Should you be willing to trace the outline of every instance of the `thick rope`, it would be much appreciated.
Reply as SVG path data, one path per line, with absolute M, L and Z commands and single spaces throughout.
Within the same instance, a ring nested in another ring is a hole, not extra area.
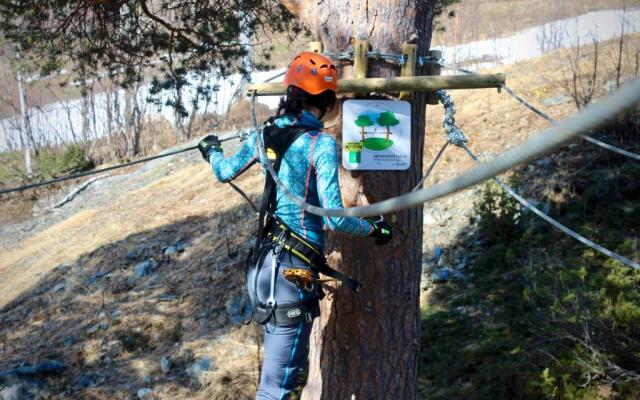
M 630 158 L 640 161 L 640 155 L 634 153 L 620 148 L 606 143 L 585 134 L 580 134 L 581 138 L 593 144 L 601 147 L 605 149 Z M 557 120 L 528 102 L 504 84 L 500 86 L 512 97 L 519 103 L 544 119 L 552 123 L 556 123 Z M 439 62 L 440 66 L 462 72 L 466 74 L 476 74 L 475 72 Z
M 618 254 L 590 240 L 560 223 L 543 212 L 534 206 L 528 201 L 514 191 L 512 187 L 505 183 L 497 177 L 493 177 L 492 180 L 511 196 L 519 202 L 526 208 L 548 223 L 569 236 L 587 246 L 634 269 L 640 270 L 640 263 L 637 262 Z M 476 163 L 480 163 L 478 157 L 468 148 L 466 144 L 460 146 Z
M 560 223 L 538 209 L 517 193 L 507 184 L 500 179 L 494 176 L 491 179 L 526 208 L 553 226 L 569 236 L 599 252 L 635 269 L 640 269 L 640 263 L 634 261 L 618 254 L 588 239 Z M 480 163 L 479 159 L 467 146 L 467 140 L 464 134 L 455 124 L 455 107 L 449 95 L 442 91 L 435 92 L 438 98 L 445 108 L 446 116 L 444 120 L 444 126 L 448 137 L 454 132 L 456 136 L 456 143 L 451 142 L 465 151 L 476 163 Z
M 434 185 L 429 188 L 409 193 L 367 206 L 362 207 L 327 209 L 308 204 L 292 193 L 280 180 L 266 156 L 261 136 L 258 134 L 258 147 L 266 168 L 286 196 L 299 207 L 312 214 L 327 217 L 344 217 L 348 216 L 361 217 L 374 216 L 391 213 L 414 207 L 422 203 L 442 197 L 474 185 L 508 170 L 521 163 L 533 160 L 578 137 L 583 132 L 599 127 L 618 114 L 630 109 L 640 102 L 640 79 L 634 79 L 612 95 L 597 103 L 589 105 L 585 110 L 573 117 L 560 121 L 554 126 L 545 130 L 487 162 L 482 163 L 449 181 Z

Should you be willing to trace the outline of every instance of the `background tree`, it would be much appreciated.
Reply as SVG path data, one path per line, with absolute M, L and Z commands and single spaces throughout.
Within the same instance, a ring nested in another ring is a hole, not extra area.
M 354 123 L 357 124 L 355 125 L 361 128 L 362 143 L 363 142 L 364 144 L 365 138 L 365 128 L 373 125 L 374 124 L 369 115 L 363 114 L 358 116 Z
M 100 70 L 112 73 L 121 85 L 127 86 L 140 80 L 140 70 L 153 68 L 158 75 L 153 82 L 157 90 L 183 90 L 191 84 L 190 73 L 206 71 L 223 78 L 235 72 L 246 73 L 246 65 L 240 61 L 252 46 L 258 45 L 257 34 L 288 31 L 297 34 L 301 29 L 284 7 L 271 0 L 233 0 L 222 2 L 215 0 L 140 0 L 1 0 L 0 5 L 0 16 L 4 22 L 0 28 L 6 39 L 21 44 L 23 48 L 44 61 L 41 66 L 41 74 L 45 75 L 73 60 L 87 72 Z M 176 100 L 176 108 L 182 111 L 182 100 Z
M 392 126 L 397 126 L 400 122 L 396 117 L 393 112 L 382 112 L 377 119 L 377 124 L 381 126 L 386 128 L 386 141 L 388 142 L 390 138 L 390 133 L 391 135 L 390 128 Z
M 361 293 L 353 294 L 343 288 L 328 296 L 321 304 L 322 314 L 312 333 L 309 376 L 303 395 L 307 399 L 414 399 L 416 393 L 420 330 L 419 292 L 420 288 L 422 241 L 422 206 L 384 217 L 395 225 L 394 240 L 386 247 L 375 247 L 368 238 L 347 238 L 338 234 L 329 235 L 327 250 L 331 265 L 357 278 L 363 283 Z M 352 39 L 368 39 L 372 47 L 387 53 L 400 53 L 403 42 L 415 40 L 418 55 L 426 54 L 430 45 L 435 1 L 415 0 L 327 0 L 320 2 L 305 0 L 281 0 L 323 44 L 326 51 L 337 52 L 347 49 Z M 410 191 L 421 176 L 425 125 L 425 95 L 416 93 L 411 101 L 411 137 L 413 151 L 410 168 L 405 171 L 340 171 L 344 205 L 348 207 L 378 201 Z M 372 59 L 369 64 L 369 77 L 399 76 L 399 66 Z M 341 142 L 340 114 L 326 124 Z M 342 68 L 342 77 L 349 76 L 350 67 Z M 416 74 L 425 74 L 425 69 L 417 65 Z

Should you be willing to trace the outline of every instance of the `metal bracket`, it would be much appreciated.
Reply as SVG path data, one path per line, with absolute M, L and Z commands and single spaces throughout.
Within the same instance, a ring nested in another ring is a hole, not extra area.
M 368 40 L 362 40 L 356 39 L 353 44 L 354 52 L 353 79 L 364 79 L 367 77 L 368 69 L 368 64 L 367 53 L 369 49 L 369 45 Z
M 429 63 L 427 67 L 427 74 L 431 76 L 436 76 L 441 75 L 441 66 L 436 63 Z M 427 95 L 426 103 L 431 105 L 435 105 L 439 104 L 439 100 L 435 92 L 428 92 Z M 441 59 L 442 55 L 442 51 L 438 50 L 430 50 L 427 55 L 432 58 L 437 60 Z

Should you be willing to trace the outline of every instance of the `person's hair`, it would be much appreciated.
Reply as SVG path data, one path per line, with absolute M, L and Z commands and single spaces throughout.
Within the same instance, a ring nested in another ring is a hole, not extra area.
M 312 95 L 293 85 L 288 87 L 286 97 L 281 98 L 278 110 L 277 115 L 288 114 L 299 115 L 304 110 L 306 106 L 313 106 L 318 108 L 321 112 L 320 119 L 327 113 L 334 104 L 336 100 L 335 92 L 328 90 L 316 95 Z

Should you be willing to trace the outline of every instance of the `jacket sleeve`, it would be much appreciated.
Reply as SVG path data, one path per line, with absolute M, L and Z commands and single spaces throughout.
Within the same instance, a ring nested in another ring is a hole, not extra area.
M 321 205 L 325 208 L 343 208 L 338 177 L 338 163 L 339 163 L 335 139 L 329 135 L 321 133 L 318 137 L 317 142 L 313 150 L 313 159 L 316 178 L 318 195 Z M 352 217 L 323 217 L 325 225 L 330 229 L 336 231 L 341 231 L 346 233 L 365 236 L 369 234 L 371 230 L 371 224 L 363 219 Z
M 209 156 L 209 161 L 213 171 L 219 181 L 223 183 L 231 181 L 241 174 L 258 161 L 256 143 L 257 134 L 254 132 L 242 145 L 236 153 L 226 158 L 224 156 L 222 152 L 216 151 L 212 151 Z

